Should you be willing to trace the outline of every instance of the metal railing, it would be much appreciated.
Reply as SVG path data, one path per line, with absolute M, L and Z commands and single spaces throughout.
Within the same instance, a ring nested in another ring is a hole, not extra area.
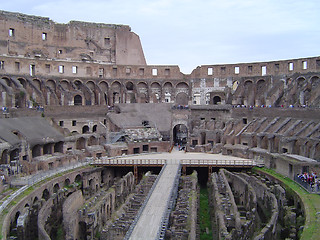
M 158 182 L 161 177 L 162 173 L 163 173 L 165 168 L 167 164 L 165 163 L 160 172 L 158 176 L 150 190 L 147 196 L 139 210 L 133 222 L 130 226 L 124 238 L 124 240 L 128 240 L 130 237 L 139 219 L 142 214 L 142 213 L 146 206 Z
M 304 181 L 300 178 L 297 176 L 294 177 L 295 182 L 296 182 L 306 190 L 310 193 L 313 193 L 320 194 L 320 186 L 315 184 L 312 185 L 312 186 L 308 183 Z
M 157 233 L 156 240 L 164 239 L 166 231 L 168 227 L 170 215 L 175 206 L 178 193 L 178 189 L 181 172 L 181 165 L 180 163 L 177 172 L 172 189 L 171 190 L 170 196 L 168 200 L 167 199 L 166 209 L 162 216 L 161 223 L 159 227 L 159 229 Z
M 96 160 L 91 164 L 96 165 L 163 165 L 167 162 L 166 161 L 165 159 L 129 159 L 119 158 L 115 158 L 113 159 L 98 159 Z
M 245 159 L 239 160 L 201 160 L 187 159 L 183 159 L 179 162 L 184 165 L 207 165 L 226 166 L 254 166 L 256 165 L 254 160 L 243 160 Z
M 0 213 L 5 209 L 12 200 L 25 191 L 28 187 L 33 185 L 45 179 L 55 175 L 61 172 L 63 172 L 77 168 L 83 166 L 90 164 L 92 162 L 93 158 L 86 158 L 86 161 L 66 166 L 44 172 L 38 173 L 32 176 L 28 176 L 24 178 L 21 178 L 20 183 L 20 184 L 25 186 L 20 188 L 16 191 L 11 194 L 6 200 L 1 203 L 0 208 Z M 19 184 L 19 183 L 18 179 L 14 180 Z

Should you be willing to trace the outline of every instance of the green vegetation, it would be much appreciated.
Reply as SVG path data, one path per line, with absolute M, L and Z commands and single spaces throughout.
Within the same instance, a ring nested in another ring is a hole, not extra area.
M 315 239 L 319 239 L 320 233 L 320 195 L 314 194 L 309 193 L 305 190 L 298 184 L 292 180 L 270 169 L 264 168 L 254 168 L 253 171 L 259 172 L 266 173 L 276 178 L 285 184 L 286 188 L 286 191 L 294 191 L 301 199 L 303 203 L 305 212 L 305 226 L 300 239 L 304 240 Z M 301 219 L 298 220 L 301 221 Z
M 212 239 L 212 230 L 211 225 L 210 212 L 208 198 L 208 189 L 205 187 L 201 187 L 200 192 L 200 206 L 199 213 L 200 233 L 200 239 L 203 240 L 207 240 Z
M 10 209 L 14 206 L 21 200 L 25 197 L 27 196 L 37 188 L 44 184 L 45 183 L 57 177 L 59 177 L 67 173 L 72 172 L 79 169 L 89 167 L 87 166 L 82 166 L 75 169 L 71 169 L 57 174 L 50 177 L 46 178 L 39 182 L 29 187 L 23 192 L 11 201 L 7 206 L 2 212 L 0 215 L 0 240 L 3 239 L 2 232 L 2 228 L 3 222 Z

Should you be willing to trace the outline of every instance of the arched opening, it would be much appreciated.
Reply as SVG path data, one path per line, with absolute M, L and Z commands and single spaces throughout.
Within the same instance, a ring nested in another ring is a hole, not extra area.
M 74 105 L 82 105 L 82 97 L 80 95 L 76 95 L 74 98 Z
M 42 199 L 45 199 L 47 201 L 49 199 L 50 195 L 49 191 L 46 189 L 45 189 L 42 194 Z
M 101 91 L 103 94 L 104 102 L 101 104 L 106 105 L 108 105 L 108 84 L 104 81 L 103 81 L 98 84 L 98 85 L 101 90 Z
M 13 221 L 12 223 L 11 221 L 10 228 L 10 236 L 15 236 L 17 235 L 16 231 L 17 233 L 16 227 L 17 229 L 17 222 L 20 215 L 20 211 L 18 211 L 17 213 L 16 211 L 15 217 Z
M 81 137 L 82 138 L 77 139 L 76 144 L 76 149 L 80 149 L 79 150 L 85 149 L 85 145 L 86 141 L 85 138 Z
M 84 125 L 82 129 L 82 133 L 85 134 L 85 133 L 89 133 L 89 127 L 86 125 Z
M 94 125 L 92 129 L 92 132 L 96 132 L 97 130 L 97 125 Z
M 187 144 L 188 130 L 186 126 L 187 125 L 181 124 L 177 124 L 173 129 L 173 141 L 175 145 L 185 146 Z
M 79 184 L 83 183 L 82 182 L 82 178 L 80 174 L 78 174 L 75 178 L 75 180 L 74 181 Z
M 63 89 L 64 90 L 69 90 L 69 82 L 65 80 L 62 80 L 60 83 L 60 85 Z
M 63 147 L 64 143 L 61 141 L 59 142 L 57 142 L 54 146 L 54 152 L 58 152 L 63 153 Z
M 126 85 L 126 89 L 129 91 L 133 91 L 134 87 L 134 86 L 132 82 L 127 82 Z
M 112 100 L 112 104 L 119 103 L 121 103 L 121 93 L 122 91 L 120 82 L 116 81 L 112 83 L 111 88 Z
M 98 142 L 96 137 L 92 136 L 88 139 L 88 146 L 98 145 Z
M 52 154 L 52 148 L 53 144 L 51 143 L 47 143 L 49 144 L 45 144 L 43 147 L 43 152 L 44 156 L 46 154 Z
M 181 92 L 177 94 L 176 99 L 176 104 L 179 105 L 184 105 L 182 106 L 188 105 L 188 95 L 186 93 L 182 92 Z
M 22 78 L 18 78 L 18 80 L 23 87 L 25 90 L 26 88 L 26 80 Z
M 53 91 L 55 91 L 56 87 L 56 85 L 54 81 L 52 80 L 48 80 L 46 83 L 47 86 Z
M 70 185 L 70 179 L 68 178 L 66 179 L 65 179 L 64 183 L 64 187 L 66 187 Z
M 58 183 L 56 183 L 53 188 L 53 192 L 56 193 L 59 191 L 60 187 Z
M 18 149 L 14 149 L 14 150 L 10 152 L 10 162 L 13 162 L 18 160 L 19 158 L 19 150 Z
M 219 96 L 214 96 L 213 99 L 213 105 L 216 105 L 221 104 L 221 97 Z

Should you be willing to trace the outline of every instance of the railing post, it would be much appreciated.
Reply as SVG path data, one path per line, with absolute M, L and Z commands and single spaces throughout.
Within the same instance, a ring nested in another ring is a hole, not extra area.
M 134 171 L 135 183 L 138 184 L 138 169 L 137 165 L 134 165 Z
M 212 173 L 212 166 L 208 166 L 208 180 L 209 180 Z

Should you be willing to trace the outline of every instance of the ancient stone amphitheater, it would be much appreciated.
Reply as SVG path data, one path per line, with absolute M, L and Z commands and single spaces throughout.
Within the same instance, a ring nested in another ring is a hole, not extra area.
M 169 192 L 168 203 L 157 232 L 157 239 L 200 239 L 203 233 L 200 188 L 206 190 L 208 225 L 203 232 L 212 239 L 316 239 L 320 234 L 316 226 L 320 224 L 317 185 L 304 185 L 310 193 L 300 194 L 282 179 L 299 181 L 296 176 L 303 173 L 314 174 L 319 171 L 320 149 L 320 56 L 279 61 L 199 66 L 188 75 L 181 73 L 178 66 L 147 65 L 138 35 L 131 31 L 130 26 L 72 21 L 67 24 L 58 24 L 47 18 L 0 11 L 0 105 L 2 109 L 0 120 L 0 173 L 2 180 L 0 184 L 1 200 L 0 213 L 1 239 L 145 239 L 130 236 L 158 185 L 175 158 L 183 154 Z M 146 233 L 151 227 L 151 223 L 143 226 Z

